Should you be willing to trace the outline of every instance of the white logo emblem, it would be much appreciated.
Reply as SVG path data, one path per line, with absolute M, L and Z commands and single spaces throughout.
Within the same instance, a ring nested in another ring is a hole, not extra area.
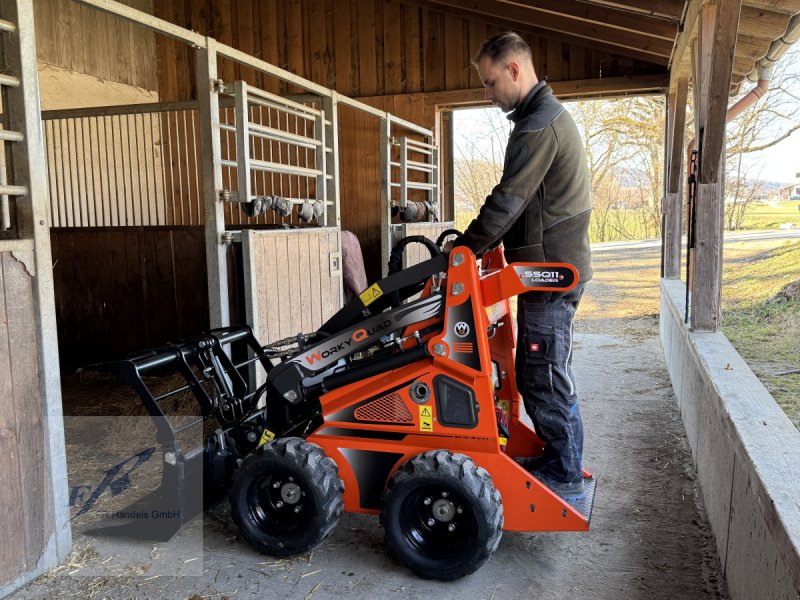
M 470 334 L 470 329 L 469 325 L 465 322 L 462 321 L 455 324 L 454 331 L 456 336 L 463 338 Z

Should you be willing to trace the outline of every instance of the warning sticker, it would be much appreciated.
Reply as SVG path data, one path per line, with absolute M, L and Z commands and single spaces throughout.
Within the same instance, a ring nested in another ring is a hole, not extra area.
M 498 403 L 499 408 L 505 412 L 508 413 L 510 409 L 510 402 L 507 400 L 500 400 Z
M 377 283 L 375 283 L 364 291 L 359 294 L 359 299 L 360 298 L 364 306 L 367 306 L 382 296 L 383 292 Z
M 260 446 L 265 444 L 271 441 L 275 438 L 275 434 L 269 430 L 265 429 L 262 435 L 258 445 Z
M 432 412 L 429 406 L 419 406 L 420 427 L 420 431 L 432 432 L 433 430 L 432 422 L 433 422 L 432 416 Z

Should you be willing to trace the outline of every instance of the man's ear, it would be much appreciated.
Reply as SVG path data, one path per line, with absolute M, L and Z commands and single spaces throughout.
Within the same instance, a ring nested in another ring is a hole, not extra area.
M 508 63 L 508 68 L 512 77 L 512 81 L 517 82 L 519 78 L 521 70 L 519 65 L 516 61 L 512 61 Z

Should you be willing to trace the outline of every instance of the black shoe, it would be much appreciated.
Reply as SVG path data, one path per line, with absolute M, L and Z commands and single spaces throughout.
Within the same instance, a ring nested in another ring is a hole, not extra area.
M 533 457 L 525 456 L 512 457 L 514 458 L 512 459 L 524 469 L 529 472 L 537 471 L 545 467 L 547 463 L 543 455 Z
M 584 498 L 584 483 L 583 478 L 573 482 L 563 482 L 557 481 L 539 470 L 535 470 L 530 473 L 543 483 L 552 491 L 565 501 L 576 501 Z

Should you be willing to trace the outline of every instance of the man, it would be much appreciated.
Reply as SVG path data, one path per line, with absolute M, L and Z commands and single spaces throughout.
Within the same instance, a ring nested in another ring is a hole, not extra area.
M 517 382 L 527 411 L 539 436 L 546 444 L 542 457 L 524 464 L 537 478 L 565 500 L 576 500 L 583 496 L 582 456 L 583 446 L 583 427 L 571 369 L 573 321 L 585 284 L 592 276 L 588 229 L 591 210 L 590 185 L 582 142 L 573 120 L 543 80 L 539 81 L 534 70 L 530 48 L 520 36 L 508 31 L 484 42 L 473 61 L 486 89 L 486 98 L 506 113 L 514 125 L 506 152 L 503 176 L 463 235 L 453 241 L 453 246 L 465 245 L 478 254 L 503 241 L 507 262 L 562 262 L 574 265 L 580 273 L 580 284 L 570 292 L 529 293 L 519 296 L 517 319 L 518 337 L 516 364 Z

